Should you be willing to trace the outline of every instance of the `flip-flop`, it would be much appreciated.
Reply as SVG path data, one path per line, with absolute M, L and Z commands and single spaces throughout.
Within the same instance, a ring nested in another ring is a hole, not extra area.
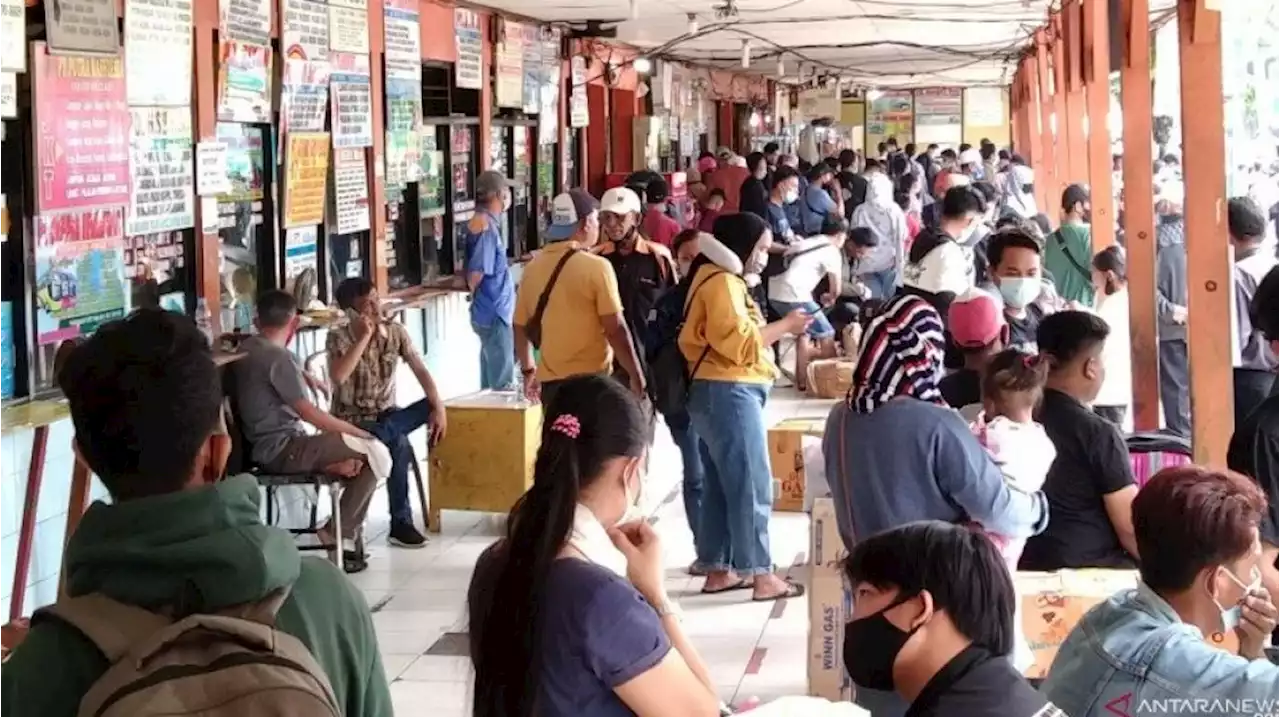
M 359 552 L 348 550 L 343 550 L 343 569 L 345 573 L 352 574 L 362 572 L 368 568 L 368 562 Z
M 788 589 L 780 594 L 764 597 L 758 597 L 753 595 L 752 601 L 757 602 L 766 602 L 794 598 L 805 595 L 805 589 L 803 585 L 798 584 L 787 581 Z
M 705 587 L 701 589 L 701 593 L 707 595 L 721 594 L 727 592 L 745 589 L 749 589 L 753 587 L 754 581 L 749 579 L 742 578 L 735 582 L 720 588 L 709 590 Z

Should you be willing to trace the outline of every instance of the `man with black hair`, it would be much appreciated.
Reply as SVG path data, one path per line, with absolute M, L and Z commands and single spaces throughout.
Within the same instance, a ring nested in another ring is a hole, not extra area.
M 403 324 L 383 318 L 378 294 L 372 282 L 362 277 L 346 278 L 335 290 L 335 301 L 350 319 L 347 325 L 331 328 L 326 339 L 329 376 L 335 386 L 330 411 L 340 419 L 365 428 L 385 444 L 391 453 L 392 464 L 387 486 L 391 522 L 388 540 L 393 547 L 424 548 L 427 540 L 414 526 L 412 509 L 409 499 L 409 471 L 416 457 L 407 437 L 424 426 L 428 426 L 430 447 L 444 436 L 447 425 L 445 408 L 433 378 Z M 395 407 L 395 389 L 397 370 L 402 363 L 409 368 L 424 393 L 424 398 L 404 408 Z
M 1021 676 L 1007 657 L 1014 647 L 1016 594 L 1008 571 L 992 542 L 983 533 L 942 521 L 913 522 L 858 540 L 843 566 L 852 590 L 852 619 L 845 626 L 843 665 L 858 688 L 856 700 L 861 704 L 865 692 L 892 690 L 910 705 L 906 712 L 914 717 L 1066 717 Z M 876 717 L 900 713 L 900 709 L 874 710 Z
M 777 169 L 779 165 L 780 153 L 780 145 L 775 141 L 770 141 L 765 144 L 763 148 L 763 154 L 769 169 L 769 179 L 768 184 L 772 187 L 772 175 Z
M 1250 197 L 1232 197 L 1228 203 L 1228 226 L 1233 256 L 1233 277 L 1235 300 L 1232 307 L 1233 375 L 1236 424 L 1241 423 L 1273 390 L 1276 382 L 1277 356 L 1260 332 L 1256 330 L 1250 318 L 1250 305 L 1261 281 L 1277 264 L 1275 252 L 1263 249 L 1267 228 L 1267 221 L 1260 207 Z
M 941 219 L 937 227 L 926 227 L 911 244 L 903 274 L 904 291 L 920 295 L 934 305 L 944 318 L 947 314 L 947 308 L 954 297 L 964 293 L 976 284 L 975 263 L 969 240 L 981 222 L 986 207 L 981 193 L 968 186 L 956 186 L 948 190 L 941 203 Z
M 1046 532 L 1029 539 L 1018 567 L 1024 570 L 1053 571 L 1066 568 L 1132 568 L 1138 555 L 1130 510 L 1136 491 L 1126 443 L 1117 426 L 1092 411 L 1089 406 L 1097 396 L 1106 373 L 1101 353 L 1111 330 L 1103 319 L 1092 313 L 1083 311 L 1062 311 L 1043 318 L 1036 335 L 1040 352 L 1050 360 L 1050 371 L 1038 417 L 1057 452 L 1043 486 L 1052 519 Z
M 882 141 L 877 143 L 876 159 L 882 163 L 886 163 L 888 159 L 888 152 L 889 148 L 887 142 Z
M 1061 204 L 1062 220 L 1058 229 L 1045 238 L 1044 269 L 1053 280 L 1057 294 L 1066 301 L 1073 301 L 1083 306 L 1094 306 L 1094 291 L 1090 267 L 1092 255 L 1090 220 L 1090 191 L 1085 185 L 1071 184 L 1063 191 Z
M 823 225 L 828 217 L 839 218 L 843 216 L 842 203 L 843 197 L 838 201 L 831 196 L 830 189 L 834 176 L 834 171 L 826 163 L 819 163 L 812 168 L 808 175 L 809 183 L 799 200 L 801 204 L 802 229 L 804 236 L 812 236 L 820 233 Z
M 318 407 L 309 397 L 303 372 L 287 347 L 297 333 L 298 321 L 296 300 L 290 293 L 271 289 L 258 297 L 256 323 L 259 333 L 241 341 L 240 348 L 246 355 L 228 368 L 232 403 L 240 430 L 249 446 L 252 461 L 266 470 L 284 474 L 323 472 L 354 476 L 345 484 L 340 503 L 342 536 L 332 536 L 329 524 L 320 529 L 317 536 L 323 545 L 336 545 L 341 539 L 354 541 L 359 534 L 379 478 L 387 479 L 392 461 L 386 448 L 369 432 Z M 343 551 L 344 568 L 356 573 L 368 567 L 363 555 L 356 550 Z M 354 320 L 373 332 L 379 330 L 363 316 Z M 310 436 L 305 429 L 304 422 L 320 432 Z M 346 395 L 354 405 L 354 392 Z
M 100 479 L 112 497 L 88 507 L 66 547 L 63 578 L 66 595 L 73 598 L 95 594 L 129 606 L 181 616 L 212 613 L 261 602 L 284 590 L 288 596 L 275 614 L 276 629 L 302 640 L 320 665 L 334 691 L 340 711 L 348 717 L 383 717 L 393 710 L 370 613 L 362 595 L 341 573 L 319 557 L 302 558 L 288 532 L 261 524 L 261 490 L 252 475 L 224 476 L 232 444 L 223 426 L 221 381 L 207 339 L 187 317 L 159 310 L 143 310 L 102 326 L 69 356 L 57 379 L 69 402 L 76 455 Z M 15 717 L 73 717 L 91 686 L 103 676 L 110 664 L 97 647 L 69 623 L 36 615 L 26 639 L 5 662 L 2 673 L 3 714 Z
M 1033 354 L 1037 352 L 1036 334 L 1046 311 L 1036 302 L 1045 289 L 1041 277 L 1042 258 L 1040 244 L 1034 237 L 1015 227 L 1007 227 L 988 237 L 985 257 L 990 278 L 1003 300 L 1005 321 L 1009 327 L 1008 346 Z
M 844 198 L 844 219 L 849 219 L 855 209 L 865 201 L 867 190 L 867 181 L 863 175 L 857 172 L 857 157 L 854 151 L 847 149 L 841 151 L 838 157 L 839 165 L 839 170 L 836 176 Z

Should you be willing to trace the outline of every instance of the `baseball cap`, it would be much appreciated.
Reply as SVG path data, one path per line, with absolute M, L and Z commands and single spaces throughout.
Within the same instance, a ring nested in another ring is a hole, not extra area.
M 638 195 L 631 188 L 620 186 L 607 190 L 601 199 L 599 208 L 602 213 L 622 214 L 635 213 L 642 213 L 641 203 Z
M 551 221 L 549 225 L 544 231 L 544 237 L 552 241 L 568 239 L 575 234 L 581 221 L 600 208 L 599 203 L 588 193 L 581 189 L 572 189 L 567 192 L 557 195 L 552 202 Z
M 476 193 L 477 197 L 491 196 L 495 194 L 499 194 L 505 189 L 514 187 L 515 183 L 500 172 L 493 170 L 486 170 L 477 175 L 476 186 Z
M 650 180 L 646 188 L 646 201 L 651 204 L 659 204 L 665 202 L 669 195 L 669 186 L 665 178 L 659 175 Z
M 1000 303 L 989 293 L 980 289 L 973 288 L 953 301 L 948 311 L 948 327 L 954 343 L 962 348 L 979 348 L 987 345 L 1000 336 L 1006 324 Z
M 980 164 L 983 162 L 980 150 L 973 148 L 969 148 L 960 154 L 958 160 L 960 165 L 975 164 Z

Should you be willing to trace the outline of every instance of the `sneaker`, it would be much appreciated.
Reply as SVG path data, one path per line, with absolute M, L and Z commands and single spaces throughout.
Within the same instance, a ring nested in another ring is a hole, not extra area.
M 389 533 L 388 540 L 391 545 L 398 547 L 414 549 L 424 548 L 427 543 L 427 538 L 422 534 L 410 523 L 403 523 L 399 524 L 393 524 Z

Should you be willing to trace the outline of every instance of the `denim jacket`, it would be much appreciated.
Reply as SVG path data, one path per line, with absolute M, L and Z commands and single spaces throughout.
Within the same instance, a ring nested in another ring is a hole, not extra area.
M 1072 717 L 1152 717 L 1170 714 L 1193 714 L 1215 717 L 1275 713 L 1280 682 L 1280 670 L 1267 659 L 1248 660 L 1207 644 L 1198 628 L 1182 622 L 1170 605 L 1144 584 L 1133 590 L 1121 591 L 1089 611 L 1074 628 L 1057 653 L 1042 688 L 1049 700 Z

